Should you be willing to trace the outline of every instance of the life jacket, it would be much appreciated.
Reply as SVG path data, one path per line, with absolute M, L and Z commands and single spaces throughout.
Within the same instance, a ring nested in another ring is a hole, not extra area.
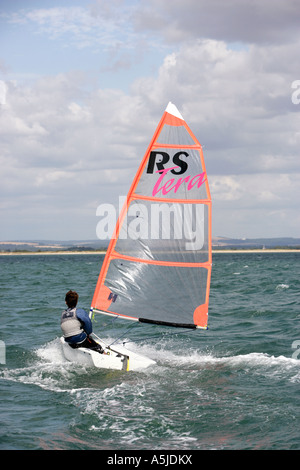
M 77 317 L 76 312 L 76 308 L 69 308 L 62 312 L 61 321 L 61 328 L 63 332 L 64 337 L 66 338 L 77 335 L 81 334 L 83 331 L 82 325 L 81 324 Z

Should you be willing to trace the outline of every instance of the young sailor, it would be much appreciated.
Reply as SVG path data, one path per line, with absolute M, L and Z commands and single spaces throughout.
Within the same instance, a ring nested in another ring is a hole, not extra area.
M 83 347 L 95 350 L 102 354 L 104 351 L 100 345 L 89 336 L 92 332 L 92 322 L 85 310 L 76 307 L 78 300 L 78 295 L 75 291 L 69 290 L 65 297 L 65 301 L 68 308 L 62 312 L 61 319 L 61 327 L 66 342 L 73 348 Z

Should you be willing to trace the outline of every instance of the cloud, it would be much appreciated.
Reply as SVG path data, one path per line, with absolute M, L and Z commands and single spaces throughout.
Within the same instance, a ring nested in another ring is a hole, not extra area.
M 158 0 L 143 0 L 139 5 L 135 15 L 135 27 L 139 30 L 147 29 L 163 36 L 165 40 L 171 43 L 179 43 L 186 40 L 203 38 L 214 39 L 234 43 L 257 44 L 277 44 L 290 43 L 299 37 L 299 30 L 300 12 L 298 3 L 291 0 L 254 0 L 250 1 L 244 0 L 209 0 L 188 0 L 184 2 L 177 0 L 170 2 L 162 2 Z
M 47 233 L 46 238 L 95 238 L 96 219 L 95 215 L 97 206 L 102 202 L 117 202 L 119 194 L 126 194 L 141 155 L 139 149 L 143 152 L 148 144 L 146 136 L 142 134 L 143 124 L 137 134 L 134 127 L 139 118 L 139 97 L 130 97 L 123 92 L 116 90 L 95 90 L 88 93 L 84 90 L 84 83 L 76 82 L 73 74 L 61 74 L 54 77 L 44 77 L 29 86 L 9 82 L 5 83 L 5 103 L 0 112 L 0 165 L 2 212 L 2 238 L 17 238 L 20 231 L 17 221 L 25 221 L 20 232 L 27 233 L 25 227 L 32 218 L 27 216 L 29 212 L 37 220 L 42 220 L 48 214 L 47 231 L 41 222 L 39 230 Z M 17 225 L 5 224 L 5 220 L 11 220 L 13 213 Z M 66 226 L 73 226 L 72 234 L 68 234 Z M 85 227 L 83 222 L 87 217 L 89 221 Z M 10 232 L 15 230 L 15 236 Z M 80 219 L 81 223 L 75 223 Z
M 82 7 L 58 7 L 29 10 L 21 10 L 11 15 L 9 20 L 12 24 L 19 25 L 31 24 L 37 26 L 36 34 L 47 34 L 53 40 L 58 38 L 64 36 L 66 41 L 72 41 L 78 48 L 91 46 L 91 38 L 96 34 L 94 38 L 94 43 L 98 42 L 103 44 L 108 43 L 108 39 L 114 40 L 113 32 L 113 28 L 111 23 L 107 23 L 101 16 L 93 17 L 88 10 Z
M 298 180 L 290 176 L 299 169 L 299 131 L 290 94 L 291 73 L 284 76 L 274 66 L 283 52 L 277 48 L 269 48 L 269 60 L 265 64 L 261 47 L 253 46 L 248 50 L 232 51 L 221 41 L 204 40 L 185 45 L 165 59 L 156 78 L 142 78 L 133 82 L 131 96 L 119 90 L 96 90 L 83 94 L 84 83 L 67 74 L 44 78 L 36 82 L 31 89 L 7 83 L 6 109 L 1 125 L 2 154 L 6 152 L 5 167 L 9 169 L 9 192 L 31 200 L 32 194 L 46 199 L 53 207 L 61 201 L 67 205 L 70 217 L 87 207 L 91 218 L 95 217 L 93 211 L 102 202 L 115 202 L 116 197 L 127 192 L 128 188 L 168 99 L 174 100 L 203 145 L 208 173 L 211 177 L 211 191 L 218 210 L 228 214 L 233 210 L 244 214 L 257 208 L 269 212 L 271 204 L 282 211 L 291 206 L 298 197 Z M 12 175 L 16 168 L 22 169 L 22 173 L 16 175 L 14 184 Z M 225 228 L 215 224 L 219 234 L 224 234 Z M 91 200 L 95 205 L 92 211 Z
M 136 82 L 134 91 L 157 108 L 167 95 L 180 106 L 183 116 L 187 116 L 202 143 L 209 152 L 214 152 L 215 164 L 210 167 L 213 172 L 254 172 L 261 169 L 261 158 L 272 151 L 272 155 L 278 159 L 274 171 L 279 171 L 280 155 L 288 154 L 291 165 L 291 156 L 298 155 L 299 143 L 299 134 L 296 116 L 297 108 L 291 102 L 291 85 L 294 75 L 294 69 L 289 62 L 288 45 L 284 54 L 283 48 L 271 47 L 251 46 L 248 50 L 232 51 L 223 41 L 200 40 L 183 46 L 175 53 L 167 57 L 160 69 L 157 77 L 146 80 L 142 79 Z M 279 60 L 285 73 L 276 67 Z M 282 159 L 282 169 L 287 163 Z M 150 89 L 153 93 L 149 99 Z M 268 61 L 263 60 L 268 55 Z
M 60 48 L 66 48 L 70 51 L 76 49 L 90 53 L 97 60 L 101 57 L 106 57 L 106 63 L 101 65 L 104 70 L 113 69 L 127 69 L 133 62 L 142 58 L 140 47 L 143 42 L 141 33 L 136 33 L 133 28 L 131 19 L 133 6 L 122 1 L 114 0 L 110 2 L 100 1 L 93 3 L 87 7 L 79 6 L 55 6 L 51 8 L 25 9 L 7 15 L 9 22 L 15 26 L 30 27 L 30 34 L 33 28 L 35 36 L 46 38 L 53 42 L 58 43 Z
M 96 210 L 100 203 L 118 203 L 118 195 L 125 195 L 168 101 L 174 102 L 202 144 L 213 201 L 214 214 L 213 221 L 214 234 L 229 236 L 299 236 L 299 150 L 300 146 L 299 115 L 300 106 L 292 103 L 292 83 L 299 78 L 298 54 L 300 43 L 300 35 L 294 27 L 294 18 L 298 18 L 293 2 L 262 2 L 252 2 L 252 9 L 242 2 L 228 1 L 223 15 L 223 3 L 215 1 L 205 6 L 202 1 L 172 2 L 123 3 L 117 0 L 113 2 L 94 2 L 89 10 L 82 7 L 60 7 L 19 12 L 12 19 L 20 27 L 25 24 L 35 25 L 37 32 L 57 41 L 62 38 L 70 47 L 91 49 L 102 46 L 115 51 L 115 62 L 110 64 L 111 69 L 126 57 L 125 50 L 133 61 L 135 44 L 138 39 L 154 52 L 160 40 L 163 50 L 173 44 L 151 74 L 139 73 L 131 78 L 130 90 L 126 92 L 121 88 L 122 73 L 116 85 L 106 88 L 90 84 L 88 73 L 82 70 L 43 76 L 26 84 L 10 80 L 0 80 L 0 164 L 2 212 L 2 238 L 19 238 L 19 232 L 31 238 L 94 238 L 97 223 Z M 125 49 L 116 52 L 122 37 L 126 40 Z M 244 42 L 242 47 L 233 46 L 233 41 Z M 116 17 L 117 7 L 123 13 Z

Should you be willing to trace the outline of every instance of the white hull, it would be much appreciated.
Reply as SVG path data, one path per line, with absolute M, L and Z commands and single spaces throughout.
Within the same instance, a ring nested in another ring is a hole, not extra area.
M 132 371 L 144 369 L 156 363 L 154 361 L 144 356 L 139 355 L 119 346 L 116 348 L 111 349 L 106 347 L 101 341 L 96 340 L 103 348 L 106 354 L 100 354 L 99 352 L 86 348 L 78 348 L 74 349 L 68 345 L 62 336 L 60 340 L 61 340 L 64 356 L 68 361 L 86 365 L 92 367 L 117 370 Z

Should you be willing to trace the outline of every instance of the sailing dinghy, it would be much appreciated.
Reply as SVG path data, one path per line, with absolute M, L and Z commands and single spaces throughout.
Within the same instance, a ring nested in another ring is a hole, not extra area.
M 70 347 L 63 337 L 61 337 L 61 341 L 65 358 L 69 361 L 81 364 L 90 367 L 94 367 L 104 369 L 122 370 L 124 371 L 144 369 L 156 363 L 151 359 L 135 353 L 120 345 L 116 348 L 108 346 L 95 335 L 93 335 L 93 339 L 101 345 L 105 352 L 103 355 L 98 352 L 87 348 L 80 348 L 74 349 Z
M 212 260 L 211 233 L 211 200 L 203 154 L 201 146 L 174 104 L 169 103 L 160 121 L 133 181 L 117 223 L 101 268 L 91 305 L 90 317 L 97 313 L 134 321 L 177 327 L 207 329 L 209 296 Z M 83 361 L 96 367 L 129 370 L 141 369 L 154 363 L 154 361 L 119 347 L 109 350 L 110 354 L 106 356 L 84 348 L 73 350 L 64 343 L 65 354 L 68 360 Z

